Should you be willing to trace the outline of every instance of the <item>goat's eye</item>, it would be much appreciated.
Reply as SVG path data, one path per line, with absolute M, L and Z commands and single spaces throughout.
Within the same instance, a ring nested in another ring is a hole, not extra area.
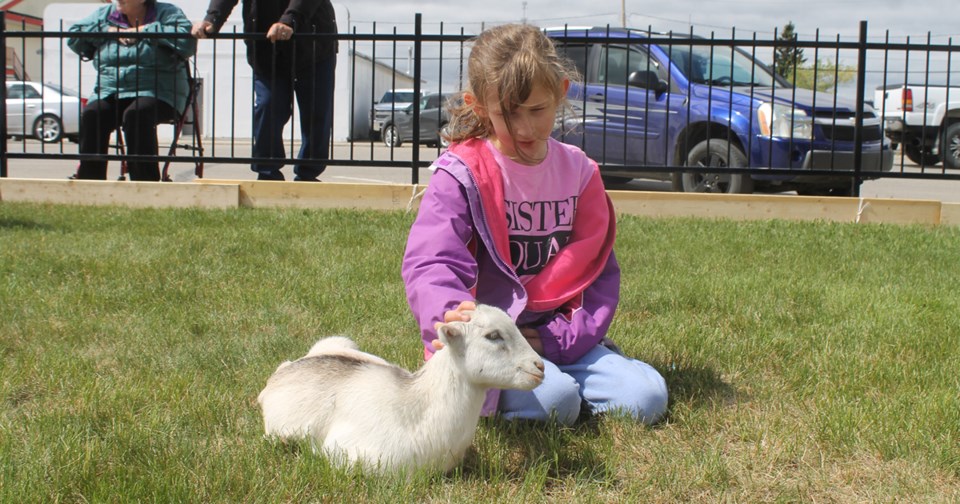
M 495 332 L 488 333 L 484 336 L 490 341 L 503 341 L 504 338 L 502 336 L 498 331 L 493 331 Z

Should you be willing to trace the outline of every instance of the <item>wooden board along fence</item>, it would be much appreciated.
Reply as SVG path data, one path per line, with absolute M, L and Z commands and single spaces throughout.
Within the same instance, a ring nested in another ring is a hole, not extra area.
M 198 179 L 191 183 L 157 183 L 0 178 L 0 202 L 32 202 L 85 205 L 116 205 L 132 207 L 187 207 L 210 208 L 254 207 L 338 208 L 389 210 L 415 210 L 426 185 L 314 183 Z M 791 220 L 960 226 L 960 203 L 945 203 L 934 200 L 914 200 L 875 198 L 820 197 L 777 195 L 740 195 L 631 191 L 609 191 L 611 198 L 619 213 L 655 217 L 692 217 L 746 220 L 780 219 Z

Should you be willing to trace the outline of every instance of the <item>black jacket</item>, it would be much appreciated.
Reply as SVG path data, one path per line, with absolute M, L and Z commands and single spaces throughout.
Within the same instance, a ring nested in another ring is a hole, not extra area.
M 307 71 L 313 68 L 316 60 L 335 56 L 337 49 L 337 28 L 334 9 L 330 0 L 242 0 L 242 15 L 245 33 L 261 33 L 257 40 L 245 39 L 248 61 L 256 73 L 262 76 L 270 76 L 274 72 Z M 218 33 L 239 0 L 210 0 L 205 20 L 212 23 Z M 292 41 L 283 41 L 273 44 L 263 36 L 276 21 L 292 26 L 296 35 Z M 314 37 L 303 34 L 329 34 L 330 35 Z

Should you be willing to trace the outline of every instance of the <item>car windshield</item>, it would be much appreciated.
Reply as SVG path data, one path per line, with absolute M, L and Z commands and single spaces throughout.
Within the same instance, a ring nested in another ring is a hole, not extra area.
M 51 82 L 46 82 L 44 86 L 62 95 L 68 96 L 79 97 L 79 93 L 71 88 L 67 88 Z
M 413 92 L 386 92 L 383 97 L 380 103 L 412 103 L 414 100 L 414 96 L 415 96 Z
M 767 68 L 739 49 L 727 46 L 701 46 L 678 44 L 662 48 L 686 76 L 694 83 L 723 86 L 751 86 L 769 87 L 773 85 L 774 77 Z

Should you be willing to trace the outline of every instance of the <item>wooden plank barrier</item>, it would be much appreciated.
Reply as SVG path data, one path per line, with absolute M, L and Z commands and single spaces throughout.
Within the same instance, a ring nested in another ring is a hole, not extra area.
M 135 207 L 193 207 L 210 208 L 251 207 L 338 208 L 392 210 L 416 210 L 425 185 L 314 183 L 204 179 L 183 183 L 149 183 L 23 179 L 0 179 L 0 201 L 23 201 L 91 205 L 121 205 Z M 819 197 L 776 195 L 740 195 L 631 191 L 608 191 L 618 213 L 654 217 L 689 217 L 743 220 L 763 220 L 767 219 L 960 226 L 960 203 L 944 203 L 932 200 L 908 200 L 877 198 Z
M 239 196 L 239 189 L 236 184 L 213 184 L 107 181 L 1 178 L 0 183 L 0 201 L 9 202 L 37 202 L 57 204 L 92 205 L 115 205 L 142 208 L 149 207 L 160 208 L 164 207 L 229 208 L 238 206 Z
M 853 220 L 857 209 L 857 198 L 789 197 L 769 195 L 741 195 L 627 191 L 608 191 L 618 212 L 629 214 L 656 217 L 691 217 L 724 218 L 740 220 L 757 220 L 774 219 L 797 220 L 828 220 L 832 221 L 845 220 Z
M 940 221 L 940 225 L 960 226 L 960 203 L 942 203 Z
M 230 183 L 239 185 L 240 205 L 247 207 L 288 207 L 321 209 L 336 208 L 391 210 L 406 210 L 414 196 L 414 186 L 405 184 L 355 184 L 266 181 L 221 181 L 198 179 L 202 184 L 215 183 Z M 427 186 L 420 186 L 420 191 Z

